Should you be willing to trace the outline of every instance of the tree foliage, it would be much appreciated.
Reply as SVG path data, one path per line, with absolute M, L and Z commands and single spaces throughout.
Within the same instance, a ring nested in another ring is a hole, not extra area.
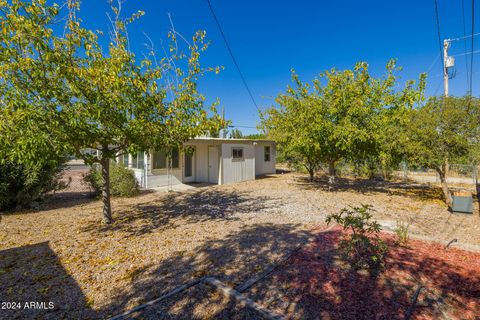
M 480 106 L 478 99 L 471 97 L 453 97 L 443 98 L 432 97 L 424 106 L 412 110 L 406 129 L 406 137 L 403 146 L 406 151 L 410 163 L 414 165 L 435 170 L 439 175 L 446 203 L 451 206 L 452 201 L 447 182 L 449 163 L 461 163 L 467 161 L 475 164 L 476 154 L 479 146 L 478 142 Z
M 385 157 L 385 153 L 392 154 L 393 144 L 387 129 L 404 117 L 409 109 L 422 99 L 425 82 L 425 75 L 421 75 L 419 81 L 407 81 L 402 90 L 395 90 L 397 83 L 396 71 L 398 71 L 395 60 L 391 60 L 386 67 L 386 76 L 379 78 L 375 78 L 369 74 L 368 65 L 364 62 L 357 63 L 353 69 L 340 71 L 335 69 L 322 73 L 312 84 L 303 83 L 296 73 L 292 71 L 293 86 L 288 87 L 286 93 L 280 94 L 276 99 L 276 105 L 268 109 L 263 116 L 262 126 L 267 133 L 279 143 L 281 150 L 289 161 L 302 164 L 310 174 L 311 181 L 315 170 L 323 163 L 328 164 L 330 176 L 335 176 L 335 165 L 341 160 L 363 161 L 367 159 Z
M 229 133 L 229 137 L 232 139 L 240 139 L 244 137 L 242 131 L 237 128 L 232 129 Z
M 33 163 L 38 154 L 52 151 L 71 152 L 89 164 L 98 163 L 102 166 L 103 183 L 104 221 L 109 223 L 111 219 L 109 180 L 109 161 L 122 154 L 142 150 L 166 148 L 170 150 L 181 145 L 185 141 L 206 131 L 217 130 L 223 125 L 212 104 L 210 114 L 204 107 L 205 96 L 198 92 L 197 83 L 200 77 L 208 72 L 218 72 L 220 68 L 200 67 L 200 56 L 208 47 L 203 30 L 197 32 L 183 50 L 177 39 L 178 33 L 169 32 L 170 45 L 168 55 L 158 60 L 153 49 L 141 62 L 128 48 L 127 25 L 140 17 L 144 12 L 138 12 L 127 18 L 122 18 L 120 1 L 118 6 L 112 4 L 112 35 L 108 46 L 105 50 L 100 44 L 102 33 L 84 28 L 77 14 L 80 9 L 79 1 L 68 0 L 68 17 L 62 34 L 52 31 L 58 22 L 60 9 L 57 5 L 47 5 L 45 0 L 34 0 L 30 2 L 0 0 L 0 72 L 2 76 L 0 83 L 2 146 L 3 158 L 14 158 L 20 161 Z M 100 150 L 100 157 L 80 152 L 85 148 Z

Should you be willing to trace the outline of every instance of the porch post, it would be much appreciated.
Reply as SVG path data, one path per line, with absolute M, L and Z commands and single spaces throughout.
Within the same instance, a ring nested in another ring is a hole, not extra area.
M 128 168 L 132 168 L 133 164 L 133 158 L 131 154 L 129 152 L 128 157 Z

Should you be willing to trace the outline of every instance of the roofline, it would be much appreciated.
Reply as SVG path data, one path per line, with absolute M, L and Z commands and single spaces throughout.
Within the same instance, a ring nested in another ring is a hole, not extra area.
M 246 139 L 228 138 L 224 138 L 204 137 L 197 137 L 192 139 L 191 139 L 187 142 L 198 141 L 213 141 L 232 142 L 259 142 L 276 143 L 276 142 L 272 140 L 262 139 Z

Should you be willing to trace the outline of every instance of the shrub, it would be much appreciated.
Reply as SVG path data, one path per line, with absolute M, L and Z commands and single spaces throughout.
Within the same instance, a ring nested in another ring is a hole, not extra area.
M 334 221 L 343 227 L 344 230 L 350 230 L 351 234 L 343 238 L 339 244 L 339 249 L 342 255 L 350 264 L 352 268 L 356 270 L 363 269 L 372 270 L 383 266 L 385 257 L 387 251 L 387 247 L 384 241 L 379 238 L 380 226 L 376 221 L 371 221 L 373 208 L 368 205 L 362 205 L 359 207 L 354 207 L 344 208 L 338 213 L 327 216 L 326 221 L 329 224 Z
M 110 192 L 112 196 L 127 197 L 131 197 L 137 195 L 139 192 L 139 186 L 135 176 L 134 172 L 126 167 L 115 163 L 111 163 L 110 168 Z M 94 165 L 90 170 L 88 174 L 84 177 L 84 181 L 88 183 L 94 191 L 94 192 L 98 197 L 101 193 L 102 189 L 102 180 L 101 169 Z
M 51 161 L 39 162 L 33 166 L 32 165 L 20 164 L 9 161 L 0 164 L 0 211 L 12 209 L 22 209 L 29 208 L 38 209 L 39 205 L 45 201 L 50 192 L 63 188 L 67 184 L 60 182 L 61 174 L 64 168 L 65 161 L 62 159 Z
M 408 245 L 409 237 L 409 227 L 410 225 L 406 223 L 401 221 L 397 221 L 397 224 L 395 229 L 394 230 L 396 235 L 397 241 L 398 244 L 404 246 Z

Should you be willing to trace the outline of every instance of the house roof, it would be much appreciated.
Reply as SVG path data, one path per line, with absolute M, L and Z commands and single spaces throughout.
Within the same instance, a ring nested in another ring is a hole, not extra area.
M 229 143 L 246 143 L 261 142 L 270 143 L 274 143 L 276 142 L 272 140 L 262 139 L 245 139 L 227 138 L 223 138 L 203 137 L 197 137 L 195 138 L 190 140 L 189 142 L 198 141 L 213 141 Z

